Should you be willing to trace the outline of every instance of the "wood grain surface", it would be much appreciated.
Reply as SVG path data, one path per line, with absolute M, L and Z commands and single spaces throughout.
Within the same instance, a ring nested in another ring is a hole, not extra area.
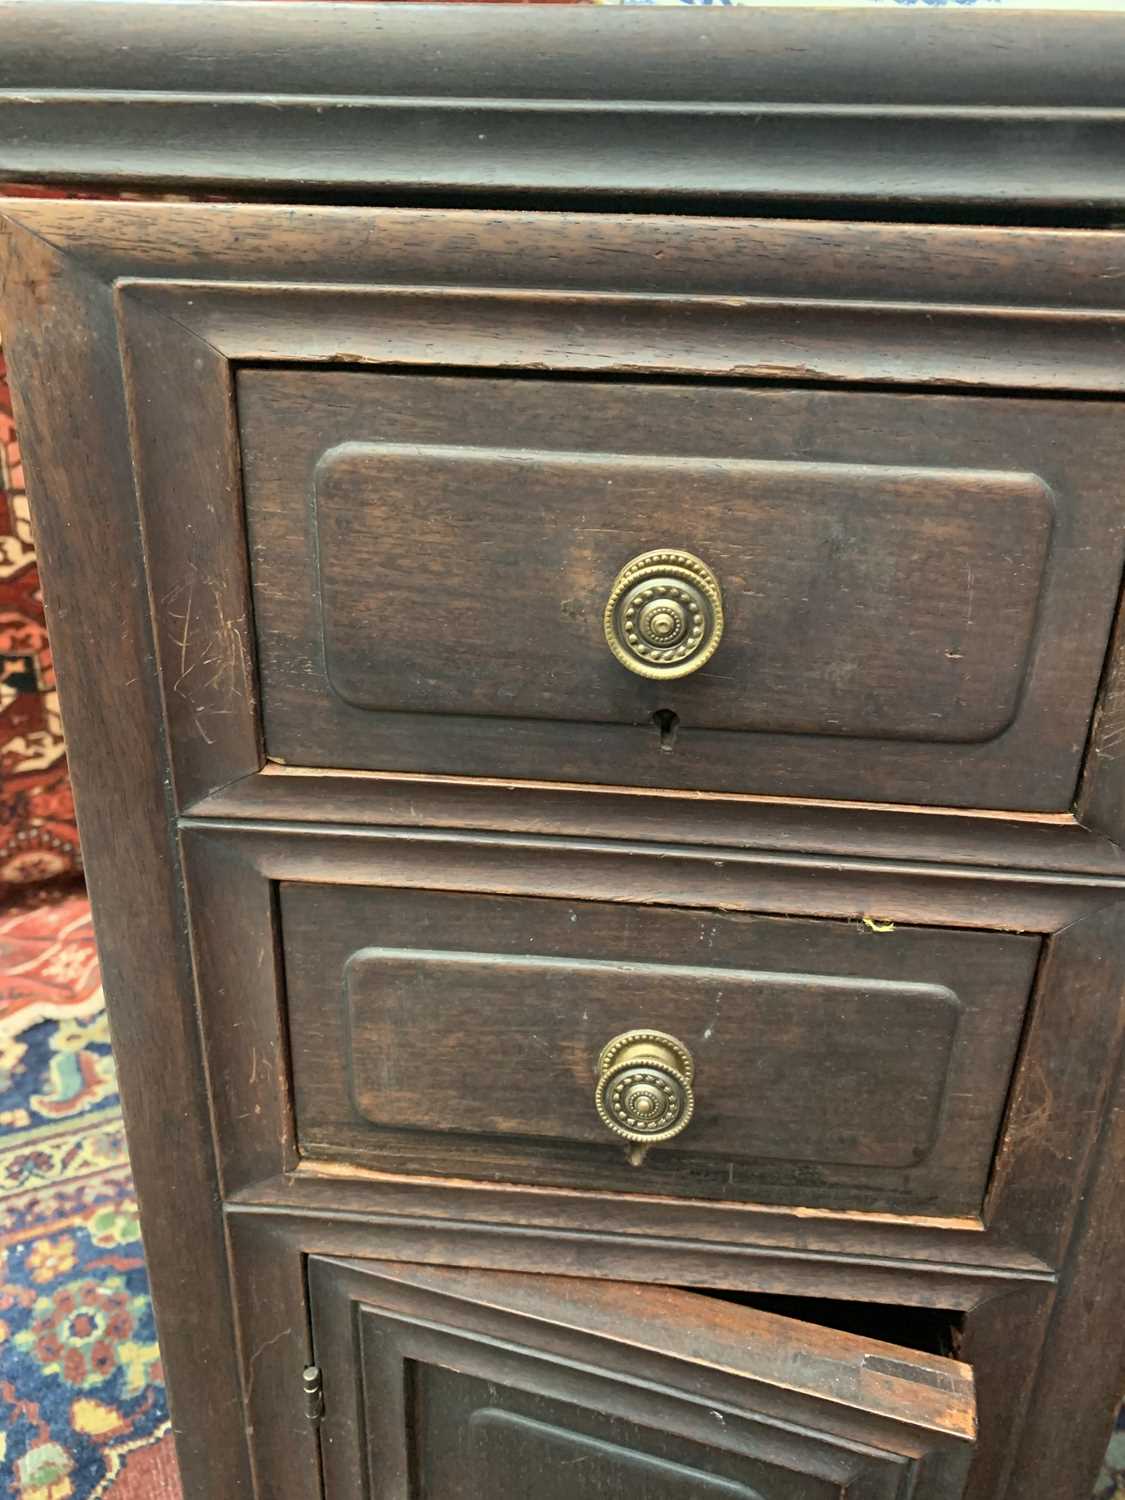
M 813 443 L 806 463 L 598 453 L 608 434 L 591 435 L 591 453 L 481 446 L 478 422 L 468 409 L 450 425 L 472 435 L 465 445 L 346 443 L 326 451 L 316 465 L 313 504 L 325 670 L 336 693 L 359 708 L 601 722 L 645 722 L 665 700 L 679 709 L 680 726 L 975 744 L 1008 729 L 1021 697 L 1054 523 L 1054 497 L 1034 475 L 817 462 Z M 602 614 L 618 564 L 662 546 L 698 551 L 715 571 L 725 600 L 722 655 L 689 680 L 652 684 L 626 675 L 606 657 Z M 610 417 L 622 446 L 643 448 L 649 421 L 672 416 L 661 396 L 599 387 L 586 395 Z M 769 429 L 777 425 L 772 405 L 719 400 L 717 420 Z M 513 418 L 503 384 L 488 382 L 477 398 Z M 685 427 L 697 429 L 700 404 L 686 393 Z M 889 414 L 872 452 L 890 458 Z M 570 388 L 555 395 L 555 411 L 575 399 Z M 813 411 L 804 420 L 820 428 L 832 414 Z
M 18 200 L 5 208 L 3 302 L 156 1304 L 188 1494 L 306 1500 L 322 1479 L 351 1497 L 417 1436 L 431 1486 L 462 1487 L 472 1461 L 509 1488 L 533 1470 L 571 1499 L 561 1455 L 581 1456 L 592 1498 L 627 1474 L 666 1488 L 779 1485 L 786 1499 L 895 1494 L 910 1463 L 915 1497 L 1015 1500 L 1042 1480 L 1055 1500 L 1085 1500 L 1119 1382 L 1123 1343 L 1104 1301 L 1118 1277 L 1123 936 L 1119 473 L 1125 252 L 1102 225 L 1121 191 L 1115 20 L 983 21 L 970 54 L 926 16 L 907 52 L 889 14 L 863 33 L 826 18 L 834 83 L 809 107 L 821 67 L 785 21 L 733 17 L 729 52 L 703 42 L 723 16 L 450 9 L 480 46 L 435 53 L 415 8 L 93 4 L 0 7 L 14 43 L 0 64 L 0 170 L 219 183 L 270 173 L 297 192 L 414 193 L 412 208 Z M 657 703 L 600 672 L 583 621 L 651 518 L 686 526 L 693 515 L 737 585 L 727 650 L 744 680 Z M 652 1192 L 585 1125 L 595 1018 L 624 1026 L 639 1007 L 688 1026 L 700 1055 L 700 1135 L 651 1156 Z M 670 1284 L 748 1296 L 826 1297 L 922 1307 L 949 1326 L 980 1387 L 975 1441 L 966 1386 L 931 1358 L 772 1321 Z M 814 201 L 846 148 L 853 211 L 879 179 L 882 223 L 621 212 L 660 190 L 658 207 Z M 946 189 L 971 213 L 1054 216 L 1054 228 L 889 223 L 913 197 L 933 214 Z M 558 1041 L 551 1137 L 534 1137 L 527 1057 Z M 299 1369 L 324 1348 L 331 1446 L 303 1423 Z M 544 142 L 581 144 L 594 119 L 601 145 L 546 187 Z M 608 82 L 606 39 L 633 20 L 638 44 Z M 522 720 L 490 712 L 524 658 Z M 683 66 L 654 75 L 652 59 L 679 25 Z M 108 18 L 136 18 L 131 56 L 105 30 Z M 649 716 L 659 707 L 680 720 L 664 749 Z M 335 448 L 337 468 L 319 494 L 316 463 Z M 425 195 L 457 191 L 462 207 L 423 208 Z M 503 637 L 479 595 L 517 620 Z M 728 1000 L 759 1025 L 730 1028 Z M 417 172 L 422 127 L 434 175 Z M 484 147 L 462 128 L 488 116 Z M 449 1128 L 459 1104 L 479 1129 Z
M 1037 938 L 898 928 L 880 935 L 860 925 L 624 909 L 591 903 L 544 902 L 283 884 L 280 892 L 298 1137 L 306 1154 L 399 1170 L 720 1198 L 954 1215 L 979 1212 L 1039 947 Z M 593 1109 L 593 1082 L 599 1049 L 615 1035 L 638 1027 L 673 1032 L 696 1058 L 696 1116 L 682 1136 L 652 1150 L 641 1169 L 630 1168 Z
M 615 208 L 643 203 L 874 205 L 887 212 L 1070 213 L 1090 221 L 1125 202 L 1122 138 L 1122 18 L 1116 14 L 971 14 L 950 29 L 944 15 L 741 9 L 729 15 L 539 6 L 514 11 L 469 4 L 436 11 L 424 6 L 216 3 L 147 5 L 118 0 L 10 0 L 0 8 L 0 178 L 187 186 L 302 197 L 373 194 L 506 201 L 600 202 Z
M 1123 535 L 1115 501 L 1119 440 L 1114 406 L 1080 403 L 458 378 L 250 371 L 238 381 L 248 528 L 267 755 L 285 763 L 1046 810 L 1070 806 L 1117 598 Z M 649 682 L 626 671 L 608 652 L 601 617 L 617 570 L 640 551 L 681 546 L 708 561 L 723 587 L 726 630 L 717 654 L 701 671 L 674 682 Z M 653 721 L 661 712 L 677 716 L 673 738 Z
M 142 1208 L 145 1250 L 186 1495 L 250 1500 L 252 1492 L 223 1225 L 177 853 L 177 832 L 166 797 L 170 772 L 128 442 L 128 399 L 122 374 L 111 290 L 34 236 L 10 233 L 0 222 L 0 281 L 5 351 L 11 369 L 55 666 L 65 706 L 68 750 L 133 1172 Z
M 326 1388 L 326 1475 L 328 1495 L 523 1493 L 529 1485 L 556 1499 L 606 1500 L 628 1486 L 660 1500 L 710 1494 L 744 1500 L 766 1493 L 788 1500 L 822 1500 L 856 1494 L 889 1500 L 910 1475 L 918 1495 L 949 1500 L 961 1494 L 975 1434 L 975 1399 L 969 1370 L 954 1362 L 678 1291 L 609 1283 L 313 1259 L 310 1270 L 315 1344 L 333 1378 Z

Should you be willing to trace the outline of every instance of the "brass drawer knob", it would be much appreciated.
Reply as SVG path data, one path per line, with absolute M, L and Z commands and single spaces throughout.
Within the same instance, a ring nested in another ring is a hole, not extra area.
M 694 1111 L 693 1085 L 694 1063 L 689 1050 L 674 1037 L 658 1031 L 638 1030 L 617 1035 L 603 1048 L 598 1058 L 595 1102 L 600 1118 L 610 1131 L 633 1145 L 628 1154 L 632 1165 L 640 1165 L 651 1145 L 673 1138 L 686 1128 Z
M 658 549 L 636 556 L 617 574 L 606 605 L 604 619 L 605 637 L 615 657 L 631 671 L 643 677 L 662 680 L 683 677 L 701 668 L 717 649 L 723 632 L 723 611 L 720 587 L 714 574 L 699 558 L 679 549 Z

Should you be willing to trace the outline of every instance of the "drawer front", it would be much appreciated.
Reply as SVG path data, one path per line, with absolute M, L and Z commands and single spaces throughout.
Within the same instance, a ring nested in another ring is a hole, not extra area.
M 291 763 L 1042 810 L 1067 808 L 1074 790 L 1122 572 L 1122 521 L 1116 488 L 1125 430 L 1112 404 L 823 391 L 681 388 L 322 371 L 312 375 L 249 371 L 239 382 L 247 500 L 267 753 Z M 606 607 L 621 569 L 639 554 L 688 552 L 712 573 L 721 604 L 656 562 L 651 601 L 624 586 L 607 641 Z M 705 638 L 691 650 L 693 617 Z
M 299 1141 L 306 1156 L 453 1176 L 824 1207 L 971 1215 L 980 1210 L 1039 948 L 1036 937 L 916 928 L 876 932 L 856 923 L 718 915 L 538 899 L 283 884 L 280 897 Z M 651 1147 L 635 1167 L 595 1104 L 595 1075 L 603 1047 L 635 1029 L 670 1035 L 691 1055 L 694 1111 L 680 1133 Z

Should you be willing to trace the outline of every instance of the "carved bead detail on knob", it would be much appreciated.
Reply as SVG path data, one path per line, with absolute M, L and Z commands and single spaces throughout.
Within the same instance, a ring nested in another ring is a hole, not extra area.
M 647 1070 L 642 1072 L 630 1071 L 617 1073 L 608 1097 L 604 1095 L 607 1108 L 617 1123 L 646 1136 L 653 1136 L 678 1122 L 684 1110 L 685 1096 L 677 1075 L 667 1071 Z
M 631 671 L 645 677 L 663 679 L 682 677 L 702 667 L 718 647 L 723 628 L 723 610 L 719 583 L 710 569 L 699 558 L 678 549 L 659 549 L 636 556 L 617 574 L 605 608 L 604 625 L 607 642 L 616 658 Z
M 690 1052 L 677 1039 L 661 1032 L 638 1030 L 615 1036 L 602 1050 L 598 1061 L 595 1101 L 600 1118 L 610 1131 L 626 1140 L 646 1146 L 670 1139 L 687 1127 L 694 1109 L 692 1082 L 694 1067 Z

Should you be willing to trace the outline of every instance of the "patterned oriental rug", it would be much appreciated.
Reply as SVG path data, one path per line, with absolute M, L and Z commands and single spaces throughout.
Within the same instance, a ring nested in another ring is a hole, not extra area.
M 21 460 L 5 375 L 4 357 L 0 350 L 0 897 L 22 885 L 55 880 L 78 871 L 81 863 L 61 725 Z
M 84 894 L 72 888 L 46 893 L 0 914 L 0 1494 L 13 1500 L 180 1500 L 181 1492 L 168 1416 L 89 911 Z

